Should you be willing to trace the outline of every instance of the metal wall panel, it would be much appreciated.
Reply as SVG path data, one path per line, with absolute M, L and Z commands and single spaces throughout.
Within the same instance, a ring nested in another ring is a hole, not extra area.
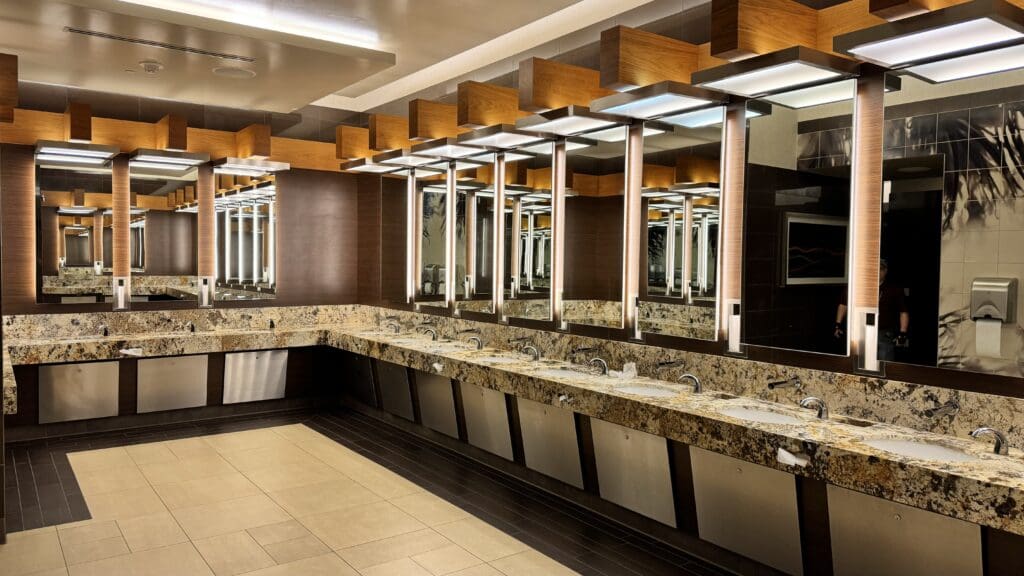
M 119 362 L 113 361 L 39 366 L 39 423 L 43 424 L 47 423 L 116 416 L 118 412 Z
M 675 512 L 671 476 L 669 466 L 667 440 L 662 437 L 635 430 L 591 417 L 591 423 L 600 495 L 605 499 L 670 526 L 676 526 Z
M 422 424 L 427 427 L 452 437 L 458 439 L 458 426 L 454 402 L 452 383 L 450 379 L 434 374 L 417 371 L 415 375 L 416 381 L 416 389 L 418 394 Z
M 383 361 L 377 361 L 377 373 L 381 396 L 381 404 L 383 409 L 392 414 L 411 421 L 415 420 L 410 384 L 408 378 L 408 372 L 406 367 Z
M 460 382 L 468 439 L 469 443 L 509 460 L 513 460 L 513 453 L 507 406 L 504 393 L 498 391 Z
M 137 404 L 137 412 L 141 413 L 203 406 L 207 403 L 208 355 L 191 355 L 185 356 L 160 358 L 140 359 L 138 363 L 137 383 L 138 387 Z
M 523 446 L 526 466 L 547 475 L 582 489 L 584 487 L 576 433 L 574 413 L 570 410 L 529 400 L 524 398 L 518 398 L 517 402 L 522 433 Z
M 225 367 L 223 403 L 227 404 L 284 398 L 285 392 L 288 350 L 273 350 L 254 352 L 231 353 L 225 354 Z

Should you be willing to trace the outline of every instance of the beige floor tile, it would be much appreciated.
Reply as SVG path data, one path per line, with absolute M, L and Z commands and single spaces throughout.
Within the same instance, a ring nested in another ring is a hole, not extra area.
M 130 446 L 125 448 L 132 460 L 139 465 L 174 460 L 178 458 L 163 442 L 157 442 Z
M 572 570 L 534 550 L 530 550 L 493 561 L 491 565 L 507 576 L 534 576 L 540 574 L 547 576 L 567 576 L 578 575 L 578 572 Z
M 407 557 L 397 560 L 360 570 L 360 573 L 364 576 L 431 576 L 430 572 Z
M 264 545 L 264 550 L 279 564 L 283 564 L 306 558 L 323 555 L 331 552 L 330 548 L 311 534 L 300 538 Z
M 314 461 L 293 464 L 286 466 L 271 466 L 245 472 L 246 477 L 263 490 L 268 492 L 272 492 L 290 488 L 343 479 L 346 477 L 325 463 Z
M 76 471 L 75 476 L 84 495 L 96 495 L 144 487 L 150 485 L 134 463 L 129 466 L 117 468 L 92 470 L 80 472 Z
M 390 500 L 391 503 L 429 526 L 447 523 L 471 517 L 468 513 L 443 499 L 429 492 L 422 492 Z
M 248 450 L 279 445 L 293 444 L 269 429 L 252 430 L 205 436 L 204 440 L 220 453 L 242 450 Z
M 226 475 L 199 479 L 176 483 L 155 485 L 154 489 L 169 509 L 173 510 L 218 502 L 247 496 L 260 494 L 262 491 L 239 472 L 234 471 Z
M 349 471 L 356 470 L 362 468 L 376 466 L 372 461 L 350 449 L 329 439 L 324 439 L 298 443 L 297 445 L 303 450 L 347 476 Z
M 436 576 L 445 575 L 471 567 L 483 564 L 481 560 L 455 544 L 413 556 L 412 560 L 424 568 L 431 574 Z
M 171 511 L 178 522 L 191 539 L 196 540 L 289 520 L 290 516 L 266 495 L 257 495 Z
M 359 576 L 359 574 L 333 553 L 301 560 L 252 572 L 245 576 Z
M 166 511 L 166 507 L 151 487 L 146 486 L 129 490 L 96 495 L 86 495 L 85 497 L 90 513 L 94 519 L 120 519 L 157 514 Z
M 124 467 L 136 465 L 125 448 L 121 447 L 111 448 L 69 453 L 68 458 L 76 474 L 81 472 Z
M 191 458 L 200 458 L 216 456 L 218 453 L 214 448 L 201 437 L 165 441 L 163 444 L 180 459 Z
M 327 437 L 322 434 L 303 424 L 291 424 L 270 429 L 274 432 L 288 440 L 296 443 L 316 441 L 330 441 Z
M 424 525 L 393 505 L 383 501 L 305 517 L 299 519 L 310 531 L 334 550 L 345 548 L 422 529 Z
M 291 514 L 297 517 L 337 510 L 381 500 L 381 497 L 375 494 L 360 484 L 346 478 L 333 481 L 295 487 L 269 493 L 269 496 Z
M 423 488 L 393 472 L 376 465 L 345 471 L 346 475 L 386 499 L 391 499 L 422 492 Z
M 73 566 L 68 569 L 71 576 L 209 576 L 213 573 L 191 542 L 174 545 Z
M 122 535 L 116 522 L 112 520 L 89 520 L 82 522 L 57 526 L 57 531 L 62 547 L 72 546 L 120 536 Z
M 113 537 L 70 545 L 62 545 L 65 561 L 69 566 L 129 554 L 130 550 L 122 537 L 118 535 Z
M 499 530 L 476 518 L 470 518 L 451 523 L 436 526 L 435 530 L 482 560 L 490 561 L 528 550 L 528 546 Z
M 32 576 L 68 576 L 68 569 L 65 567 L 56 569 L 43 571 L 44 572 L 35 572 L 30 575 Z
M 302 524 L 295 520 L 288 520 L 288 521 L 252 528 L 248 530 L 251 536 L 260 544 L 264 546 L 281 542 L 302 538 L 311 535 L 311 534 Z
M 184 482 L 231 474 L 237 472 L 228 462 L 218 455 L 193 458 L 185 458 L 174 461 L 156 462 L 139 466 L 143 475 L 153 485 Z
M 240 531 L 193 542 L 216 576 L 232 576 L 276 565 L 274 561 L 246 531 Z
M 160 514 L 117 520 L 118 525 L 125 540 L 130 549 L 135 552 L 186 542 L 188 538 L 173 517 L 168 511 Z
M 297 464 L 314 463 L 320 462 L 314 457 L 294 444 L 288 443 L 262 448 L 225 452 L 221 456 L 242 473 L 274 466 L 288 466 Z
M 0 568 L 4 576 L 22 576 L 36 572 L 59 569 L 65 566 L 57 531 L 51 528 L 43 531 L 19 532 L 9 534 L 5 545 L 0 546 Z
M 452 573 L 447 576 L 503 576 L 498 570 L 487 564 L 483 564 Z
M 343 549 L 337 552 L 344 560 L 357 569 L 360 569 L 406 557 L 410 557 L 451 545 L 451 541 L 431 529 L 425 529 Z

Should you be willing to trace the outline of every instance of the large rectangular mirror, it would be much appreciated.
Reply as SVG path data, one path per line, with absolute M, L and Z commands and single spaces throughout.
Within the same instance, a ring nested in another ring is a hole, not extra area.
M 774 95 L 747 102 L 748 123 L 743 236 L 743 314 L 742 341 L 747 344 L 839 355 L 849 354 L 844 321 L 849 285 L 852 127 L 854 80 L 843 81 Z
M 458 198 L 456 210 L 456 277 L 460 283 L 456 286 L 456 308 L 461 311 L 493 313 L 492 280 L 494 271 L 493 230 L 495 225 L 494 184 L 495 163 L 498 159 L 494 153 L 484 153 L 462 162 L 465 168 L 457 173 L 456 189 Z
M 642 259 L 639 317 L 640 331 L 689 338 L 716 339 L 716 300 L 719 235 L 719 187 L 724 107 L 714 107 L 672 117 L 671 123 L 652 123 L 645 132 L 644 143 L 642 196 L 647 215 L 646 246 Z
M 130 165 L 130 189 L 133 200 L 130 210 L 130 252 L 132 280 L 132 301 L 198 300 L 197 260 L 198 254 L 198 230 L 195 206 L 196 191 L 196 170 L 192 170 L 169 178 L 164 170 L 150 170 Z
M 505 317 L 547 320 L 551 319 L 552 223 L 552 154 L 555 146 L 550 140 L 528 145 L 528 153 L 506 163 L 506 203 L 503 219 L 505 229 L 504 254 L 506 275 L 504 313 Z
M 1024 330 L 1020 321 L 1024 310 L 1024 158 L 1024 72 L 1014 71 L 936 84 L 908 75 L 901 76 L 902 90 L 885 94 L 885 116 L 881 253 L 883 273 L 879 294 L 879 360 L 1024 377 Z
M 257 179 L 247 177 L 219 175 L 214 203 L 216 214 L 217 274 L 216 300 L 265 300 L 274 299 L 276 295 L 276 203 L 278 190 L 276 178 L 268 176 Z
M 437 173 L 416 179 L 417 220 L 416 225 L 418 276 L 415 300 L 418 305 L 430 307 L 447 307 L 446 294 L 448 254 L 447 236 L 448 222 L 448 166 L 437 166 Z

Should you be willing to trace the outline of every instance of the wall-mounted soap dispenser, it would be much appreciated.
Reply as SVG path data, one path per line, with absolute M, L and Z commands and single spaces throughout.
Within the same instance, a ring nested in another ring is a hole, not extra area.
M 972 283 L 970 308 L 971 318 L 975 322 L 976 334 L 976 352 L 977 356 L 1001 357 L 1002 326 L 1016 323 L 1017 285 L 1019 281 L 1015 278 L 975 278 Z
M 215 295 L 215 279 L 211 276 L 202 276 L 198 278 L 198 304 L 200 308 L 212 308 Z
M 113 307 L 114 311 L 123 311 L 129 309 L 131 298 L 130 277 L 112 277 L 112 287 Z

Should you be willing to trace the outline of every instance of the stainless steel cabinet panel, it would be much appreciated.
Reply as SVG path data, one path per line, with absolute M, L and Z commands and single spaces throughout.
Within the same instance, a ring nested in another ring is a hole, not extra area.
M 377 361 L 377 375 L 380 388 L 382 409 L 392 414 L 411 421 L 415 420 L 411 391 L 406 367 L 382 361 Z
M 599 489 L 602 498 L 668 525 L 676 527 L 676 521 L 667 442 L 664 438 L 597 419 L 591 419 Z
M 505 393 L 459 382 L 464 406 L 468 443 L 510 460 L 514 459 L 513 454 Z
M 569 410 L 525 399 L 520 397 L 517 402 L 522 434 L 525 462 L 527 467 L 582 489 L 583 485 L 574 414 Z
M 286 349 L 269 351 L 230 353 L 225 355 L 225 367 L 223 403 L 228 404 L 262 400 L 284 398 L 288 353 Z
M 204 406 L 207 402 L 207 377 L 208 355 L 191 355 L 189 356 L 143 359 L 138 360 L 138 379 L 137 412 L 141 413 Z
M 979 576 L 983 573 L 980 526 L 974 524 L 835 486 L 829 485 L 827 489 L 834 571 L 836 576 L 869 574 L 873 576 L 900 576 L 922 574 L 938 576 Z
M 39 366 L 39 420 L 40 424 L 116 416 L 118 411 L 119 362 L 113 361 Z
M 454 397 L 451 380 L 438 375 L 417 371 L 415 375 L 417 392 L 419 401 L 422 424 L 427 427 L 452 437 L 458 439 L 458 426 L 454 402 Z
M 803 573 L 797 498 L 795 478 L 790 474 L 691 446 L 690 447 L 699 536 L 703 539 L 787 573 L 799 575 Z

